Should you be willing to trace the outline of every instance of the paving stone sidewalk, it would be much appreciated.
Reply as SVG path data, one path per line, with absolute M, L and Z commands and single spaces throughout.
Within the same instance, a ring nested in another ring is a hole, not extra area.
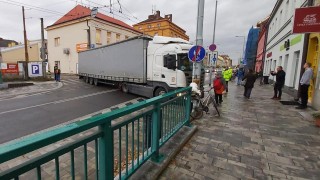
M 202 119 L 192 122 L 198 126 L 198 130 L 192 138 L 171 163 L 169 167 L 164 171 L 160 178 L 161 180 L 170 179 L 221 179 L 225 180 L 242 179 L 309 179 L 320 180 L 320 128 L 315 127 L 312 120 L 303 116 L 313 110 L 309 109 L 302 111 L 296 110 L 295 106 L 287 105 L 282 105 L 280 102 L 270 99 L 273 94 L 273 87 L 269 85 L 258 86 L 257 84 L 253 90 L 252 99 L 246 99 L 242 96 L 243 92 L 243 86 L 236 86 L 231 82 L 229 85 L 230 90 L 221 107 L 222 117 L 215 117 L 213 112 Z M 292 100 L 294 99 L 285 93 L 282 100 Z

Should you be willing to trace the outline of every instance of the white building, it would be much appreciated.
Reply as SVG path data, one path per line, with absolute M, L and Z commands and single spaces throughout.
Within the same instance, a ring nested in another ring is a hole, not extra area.
M 55 64 L 58 64 L 62 73 L 69 73 L 76 74 L 78 67 L 78 52 L 86 49 L 89 41 L 88 34 L 90 34 L 90 41 L 91 47 L 98 47 L 102 45 L 105 45 L 120 41 L 135 36 L 142 34 L 129 25 L 123 22 L 100 13 L 97 13 L 95 17 L 91 17 L 91 9 L 78 5 L 53 24 L 47 27 L 48 45 L 48 59 L 50 72 L 52 72 Z
M 285 88 L 290 90 L 292 93 L 292 95 L 296 95 L 299 87 L 300 73 L 301 69 L 302 57 L 304 49 L 304 34 L 292 34 L 293 19 L 295 8 L 299 8 L 305 6 L 307 2 L 306 0 L 278 0 L 270 16 L 266 46 L 266 55 L 264 65 L 264 74 L 270 74 L 270 71 L 275 71 L 277 66 L 282 66 L 286 74 L 285 84 Z M 275 77 L 271 76 L 269 77 L 271 80 L 275 80 Z

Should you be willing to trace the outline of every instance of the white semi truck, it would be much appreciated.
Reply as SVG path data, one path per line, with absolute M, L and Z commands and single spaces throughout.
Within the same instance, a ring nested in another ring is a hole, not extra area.
M 156 36 L 154 38 L 147 36 L 138 36 L 120 42 L 84 51 L 79 53 L 79 77 L 84 79 L 85 82 L 96 85 L 100 83 L 116 85 L 124 92 L 140 95 L 146 97 L 154 97 L 175 89 L 188 86 L 191 82 L 192 78 L 192 71 L 193 65 L 188 58 L 188 51 L 192 46 L 189 42 L 179 38 L 175 38 Z M 204 76 L 202 73 L 202 82 Z

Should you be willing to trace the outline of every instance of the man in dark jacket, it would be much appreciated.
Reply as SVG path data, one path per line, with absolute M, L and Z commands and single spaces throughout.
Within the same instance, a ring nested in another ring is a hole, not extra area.
M 276 82 L 274 86 L 274 95 L 271 99 L 277 100 L 281 100 L 282 91 L 283 85 L 284 87 L 286 73 L 283 70 L 282 66 L 278 66 L 277 68 L 277 72 L 273 72 L 272 70 L 271 74 L 272 76 L 276 76 Z
M 256 75 L 254 74 L 252 69 L 249 69 L 249 70 L 248 74 L 245 75 L 242 80 L 246 80 L 246 82 L 244 86 L 245 90 L 244 91 L 244 96 L 249 99 L 251 94 L 251 92 L 254 86 L 254 84 L 256 80 Z

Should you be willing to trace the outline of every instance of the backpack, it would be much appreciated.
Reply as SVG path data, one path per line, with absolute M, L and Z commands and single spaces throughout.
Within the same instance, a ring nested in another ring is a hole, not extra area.
M 213 87 L 215 90 L 220 90 L 223 86 L 223 85 L 220 78 L 218 78 L 214 80 Z

